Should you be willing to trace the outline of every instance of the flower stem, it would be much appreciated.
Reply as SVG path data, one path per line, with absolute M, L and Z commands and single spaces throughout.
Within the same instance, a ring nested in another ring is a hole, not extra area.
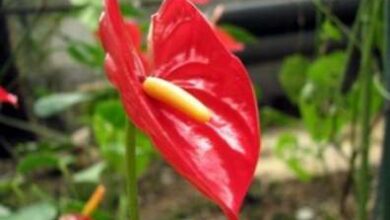
M 125 155 L 126 171 L 126 184 L 127 198 L 129 210 L 129 213 L 128 213 L 130 220 L 139 220 L 138 208 L 137 191 L 136 163 L 136 129 L 132 122 L 128 121 L 126 128 L 126 135 L 125 139 L 126 151 Z
M 368 214 L 367 205 L 369 198 L 370 177 L 369 164 L 370 134 L 371 108 L 372 104 L 371 100 L 372 96 L 372 71 L 372 57 L 371 53 L 374 42 L 374 36 L 380 4 L 381 0 L 372 0 L 366 9 L 368 18 L 364 21 L 362 29 L 364 42 L 362 48 L 362 60 L 360 74 L 361 74 L 362 92 L 361 102 L 362 106 L 360 144 L 360 158 L 356 175 L 357 197 L 358 195 L 357 219 L 362 220 L 368 220 Z

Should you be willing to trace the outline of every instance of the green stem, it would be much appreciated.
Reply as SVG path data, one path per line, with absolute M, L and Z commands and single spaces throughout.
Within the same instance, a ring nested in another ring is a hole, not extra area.
M 11 183 L 11 189 L 16 196 L 18 200 L 19 204 L 25 205 L 26 199 L 25 194 L 22 190 L 20 184 L 21 186 L 21 178 L 23 177 L 18 176 L 14 178 Z
M 382 156 L 381 165 L 379 172 L 379 184 L 377 194 L 377 198 L 375 210 L 375 220 L 383 220 L 390 219 L 390 210 L 388 206 L 390 203 L 390 172 L 387 171 L 390 166 L 390 103 L 387 99 L 386 105 L 385 116 L 385 130 Z M 384 21 L 385 25 L 384 34 L 384 47 L 383 54 L 384 74 L 384 78 L 386 82 L 386 86 L 387 92 L 390 88 L 390 29 L 390 0 L 385 0 L 384 7 Z
M 139 218 L 138 210 L 137 189 L 136 165 L 136 129 L 134 125 L 129 121 L 126 128 L 126 151 L 125 155 L 126 169 L 126 185 L 127 197 L 129 209 L 129 214 L 130 220 L 138 220 Z
M 335 24 L 340 31 L 341 31 L 344 36 L 346 36 L 350 43 L 357 47 L 359 47 L 359 42 L 355 35 L 349 29 L 338 17 L 333 14 L 331 10 L 325 3 L 320 0 L 319 0 L 312 1 L 316 7 L 317 10 L 325 15 L 325 17 Z
M 362 91 L 362 103 L 361 128 L 360 151 L 360 163 L 357 170 L 356 177 L 356 181 L 358 200 L 358 211 L 357 216 L 359 220 L 364 220 L 368 219 L 367 204 L 369 197 L 370 176 L 369 169 L 369 159 L 370 137 L 370 126 L 371 104 L 373 78 L 372 71 L 372 64 L 371 53 L 374 42 L 374 36 L 377 19 L 377 15 L 380 7 L 380 0 L 372 0 L 367 8 L 367 12 L 368 20 L 364 23 L 362 28 L 364 40 L 363 44 L 362 53 L 361 75 Z
M 79 196 L 78 194 L 71 174 L 66 163 L 62 162 L 60 162 L 59 167 L 58 167 L 62 174 L 65 180 L 67 187 L 67 193 L 72 195 L 74 197 L 79 198 Z
M 359 36 L 361 36 L 359 32 L 361 24 L 362 17 L 366 16 L 365 15 L 364 13 L 367 5 L 368 0 L 361 0 L 360 2 L 355 21 L 352 27 L 351 33 L 348 37 L 349 42 L 347 46 L 347 50 L 348 58 L 349 56 L 350 58 L 354 48 L 356 48 L 361 49 L 360 44 L 360 40 Z

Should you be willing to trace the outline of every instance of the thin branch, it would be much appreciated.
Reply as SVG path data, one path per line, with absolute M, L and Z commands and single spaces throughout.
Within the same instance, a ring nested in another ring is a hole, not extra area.
M 6 117 L 2 115 L 0 115 L 0 123 L 26 131 L 30 131 L 41 136 L 49 138 L 54 138 L 61 142 L 65 142 L 63 143 L 69 142 L 69 139 L 64 135 L 59 132 L 41 125 L 35 124 L 34 124 L 20 120 L 14 118 Z

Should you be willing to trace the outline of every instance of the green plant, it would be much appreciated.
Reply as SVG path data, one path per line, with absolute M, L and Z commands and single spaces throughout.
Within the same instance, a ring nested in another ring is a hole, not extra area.
M 325 146 L 333 147 L 349 161 L 350 167 L 349 173 L 354 176 L 356 189 L 357 207 L 356 217 L 361 220 L 368 219 L 367 201 L 369 201 L 371 176 L 368 156 L 370 149 L 370 136 L 372 127 L 381 111 L 384 98 L 380 90 L 373 86 L 373 74 L 380 71 L 371 52 L 377 49 L 382 50 L 383 44 L 381 24 L 379 9 L 383 1 L 379 0 L 372 1 L 362 1 L 353 29 L 349 30 L 319 1 L 314 1 L 319 10 L 325 17 L 318 34 L 320 41 L 319 52 L 315 59 L 311 61 L 299 55 L 291 56 L 284 61 L 280 74 L 281 83 L 291 101 L 298 105 L 305 128 L 309 133 L 313 141 L 317 143 L 318 147 Z M 329 41 L 339 41 L 343 38 L 349 39 L 346 51 L 327 52 L 326 47 Z M 341 144 L 345 137 L 343 133 L 347 126 L 351 127 L 350 141 L 353 149 L 353 154 L 345 154 L 341 148 Z M 352 85 L 348 91 L 343 88 L 345 83 Z M 283 135 L 278 142 L 283 144 L 287 139 Z M 351 74 L 358 75 L 356 82 L 349 75 Z M 286 162 L 291 164 L 291 159 L 285 157 Z M 361 60 L 354 53 L 361 54 Z M 290 168 L 297 170 L 296 166 Z

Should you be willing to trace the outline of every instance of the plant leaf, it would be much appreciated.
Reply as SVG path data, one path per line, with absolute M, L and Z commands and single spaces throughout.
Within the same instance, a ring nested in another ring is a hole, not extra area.
M 17 167 L 17 171 L 21 173 L 26 174 L 42 168 L 57 168 L 59 164 L 59 160 L 55 155 L 48 153 L 37 153 L 33 154 L 30 154 L 25 157 L 18 163 Z
M 75 16 L 79 21 L 88 27 L 91 31 L 95 31 L 97 27 L 100 15 L 102 11 L 103 7 L 102 1 L 98 0 L 70 0 L 70 3 L 75 6 L 82 6 L 83 8 L 76 13 Z M 122 3 L 121 6 L 122 11 L 125 16 L 132 17 L 136 17 L 140 16 L 144 14 L 143 11 L 137 8 L 130 4 L 124 3 Z
M 85 25 L 91 30 L 96 30 L 100 14 L 103 8 L 103 1 L 89 0 L 70 0 L 70 3 L 75 6 L 82 6 L 83 8 L 76 13 L 76 17 L 81 23 Z
M 336 25 L 333 24 L 330 20 L 326 20 L 322 25 L 320 36 L 321 39 L 325 41 L 327 41 L 332 40 L 336 42 L 340 42 L 342 40 L 343 36 L 341 32 Z
M 284 161 L 287 166 L 294 174 L 298 179 L 304 182 L 308 181 L 312 178 L 311 174 L 307 171 L 302 163 L 303 158 L 307 156 L 308 151 L 302 148 L 299 143 L 297 137 L 289 133 L 285 133 L 280 136 L 277 142 L 275 152 L 277 157 L 283 161 Z
M 49 203 L 38 203 L 25 207 L 12 214 L 7 217 L 1 218 L 1 220 L 27 220 L 25 219 L 32 220 L 54 220 L 57 214 L 57 210 L 56 207 Z
M 97 44 L 92 44 L 80 41 L 78 41 L 70 40 L 68 46 L 67 51 L 70 57 L 74 59 L 75 61 L 93 68 L 99 68 L 103 65 L 104 55 L 103 49 Z
M 101 175 L 106 166 L 107 165 L 103 162 L 99 162 L 85 169 L 80 171 L 73 176 L 74 180 L 74 182 L 79 183 L 99 183 Z
M 308 67 L 307 74 L 307 80 L 301 91 L 299 102 L 299 108 L 306 128 L 310 133 L 312 138 L 317 141 L 325 141 L 331 139 L 339 132 L 342 127 L 349 119 L 349 115 L 344 97 L 341 94 L 341 84 L 343 71 L 346 59 L 346 53 L 339 51 L 338 51 L 325 55 L 317 59 Z
M 102 154 L 108 163 L 108 167 L 115 168 L 118 172 L 125 173 L 124 165 L 125 166 L 124 162 L 125 148 L 124 144 L 125 140 L 125 123 L 127 119 L 123 110 L 122 104 L 117 100 L 106 100 L 108 101 L 100 102 L 95 108 L 93 119 L 93 131 Z M 155 154 L 148 137 L 137 130 L 137 153 L 137 175 L 141 175 L 148 165 L 151 159 Z
M 75 92 L 73 93 L 60 93 L 54 94 L 40 98 L 34 105 L 34 111 L 36 115 L 40 117 L 45 118 L 52 116 L 61 112 L 79 103 L 89 100 L 90 96 L 84 93 Z
M 263 106 L 260 112 L 261 123 L 262 127 L 282 126 L 287 126 L 292 124 L 297 121 L 296 118 L 294 118 L 282 112 L 272 108 L 268 106 Z
M 220 26 L 238 41 L 244 43 L 255 43 L 257 42 L 257 38 L 248 31 L 243 28 L 233 25 L 228 24 L 224 24 Z
M 284 60 L 282 66 L 281 70 L 279 74 L 279 79 L 282 86 L 287 95 L 292 102 L 298 103 L 299 97 L 302 89 L 306 81 L 307 74 L 306 73 L 310 63 L 308 59 L 301 55 L 293 55 Z

